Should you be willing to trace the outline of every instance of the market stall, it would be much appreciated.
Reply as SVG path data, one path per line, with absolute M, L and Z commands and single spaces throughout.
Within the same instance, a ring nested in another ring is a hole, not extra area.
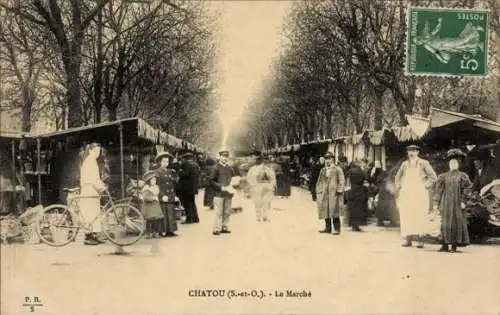
M 79 185 L 79 166 L 85 145 L 94 142 L 100 143 L 105 152 L 100 163 L 109 174 L 106 174 L 111 193 L 116 197 L 124 197 L 127 183 L 132 179 L 137 179 L 149 168 L 150 160 L 158 150 L 170 150 L 175 154 L 189 151 L 197 153 L 198 148 L 194 145 L 154 128 L 145 121 L 139 118 L 131 118 L 116 121 L 103 123 L 36 135 L 27 135 L 20 140 L 22 145 L 23 140 L 28 143 L 23 145 L 33 158 L 23 158 L 24 169 L 23 174 L 25 181 L 35 188 L 33 194 L 33 204 L 45 205 L 56 202 L 64 202 L 62 191 L 64 187 L 74 187 Z

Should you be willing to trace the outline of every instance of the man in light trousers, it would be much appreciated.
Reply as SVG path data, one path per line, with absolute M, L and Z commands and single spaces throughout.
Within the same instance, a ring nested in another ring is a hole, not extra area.
M 214 168 L 210 176 L 210 184 L 213 188 L 215 192 L 214 197 L 214 203 L 215 217 L 213 229 L 213 235 L 219 235 L 222 233 L 232 233 L 228 228 L 229 219 L 232 211 L 231 205 L 234 192 L 230 185 L 232 177 L 234 177 L 235 173 L 232 167 L 228 164 L 229 152 L 228 150 L 223 150 L 219 152 L 220 160 Z

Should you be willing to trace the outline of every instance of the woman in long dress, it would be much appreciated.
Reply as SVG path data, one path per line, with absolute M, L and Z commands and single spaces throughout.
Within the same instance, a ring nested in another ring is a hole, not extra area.
M 397 206 L 400 213 L 400 219 L 401 235 L 406 241 L 402 246 L 411 248 L 413 239 L 418 241 L 417 247 L 423 248 L 423 236 L 427 233 L 428 223 L 427 215 L 431 206 L 430 193 L 429 191 L 433 186 L 437 177 L 433 169 L 427 161 L 418 157 L 419 147 L 411 144 L 407 149 L 409 158 L 401 166 L 396 175 L 395 182 L 399 192 L 397 200 Z
M 362 232 L 360 226 L 366 224 L 368 194 L 368 187 L 365 186 L 365 175 L 358 161 L 354 161 L 348 173 L 348 176 L 350 184 L 350 189 L 347 194 L 347 207 L 349 222 L 349 224 L 354 232 Z
M 441 235 L 442 241 L 441 252 L 448 252 L 451 244 L 451 252 L 458 252 L 457 247 L 463 247 L 470 244 L 468 229 L 467 224 L 467 219 L 463 209 L 464 207 L 462 201 L 465 189 L 470 188 L 472 184 L 467 174 L 459 170 L 459 158 L 466 156 L 461 150 L 457 149 L 448 150 L 447 157 L 449 161 L 449 171 L 440 175 L 437 180 L 435 187 L 434 202 L 434 210 L 440 210 L 441 216 Z
M 79 206 L 81 213 L 85 219 L 85 221 L 90 223 L 94 218 L 100 214 L 100 193 L 105 187 L 105 185 L 101 179 L 97 160 L 101 153 L 101 148 L 97 143 L 93 143 L 87 146 L 85 157 L 81 166 L 80 173 L 80 196 L 84 198 L 79 199 Z M 98 222 L 93 224 L 92 228 L 92 232 L 86 234 L 84 244 L 89 245 L 96 245 L 103 242 L 101 237 L 102 229 L 101 225 Z
M 163 213 L 164 219 L 161 226 L 160 233 L 163 236 L 170 237 L 177 236 L 176 232 L 178 228 L 175 215 L 175 205 L 176 199 L 175 188 L 179 178 L 177 172 L 173 169 L 169 168 L 170 161 L 174 159 L 173 155 L 167 152 L 159 153 L 155 160 L 161 166 L 156 170 L 158 177 L 158 185 L 160 189 L 160 202 Z

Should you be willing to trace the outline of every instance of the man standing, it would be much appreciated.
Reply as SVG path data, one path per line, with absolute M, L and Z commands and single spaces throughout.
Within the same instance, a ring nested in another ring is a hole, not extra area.
M 489 162 L 489 152 L 485 153 L 480 153 L 475 157 L 474 162 L 475 174 L 473 185 L 473 191 L 478 192 L 485 186 L 495 179 L 495 175 L 492 167 Z
M 256 165 L 252 166 L 249 171 L 246 178 L 250 188 L 252 199 L 255 207 L 258 223 L 262 220 L 265 222 L 269 220 L 268 216 L 268 212 L 270 208 L 272 199 L 276 188 L 276 176 L 272 168 L 265 164 L 263 156 L 260 155 L 256 157 Z
M 397 173 L 395 179 L 396 187 L 399 193 L 397 204 L 400 214 L 401 235 L 406 241 L 402 246 L 411 248 L 413 239 L 418 239 L 418 243 L 417 247 L 423 248 L 423 238 L 427 228 L 427 219 L 426 215 L 430 209 L 430 189 L 432 189 L 437 177 L 435 172 L 428 161 L 419 157 L 419 147 L 415 145 L 407 146 L 408 160 L 404 161 Z
M 334 162 L 334 154 L 328 151 L 325 155 L 325 166 L 321 169 L 316 186 L 317 199 L 318 215 L 319 219 L 324 219 L 326 228 L 319 233 L 332 233 L 332 222 L 334 229 L 334 234 L 336 235 L 340 234 L 341 225 L 340 216 L 341 205 L 343 204 L 343 195 L 344 191 L 345 177 L 341 168 L 336 166 Z
M 199 223 L 198 213 L 195 201 L 195 196 L 197 195 L 198 191 L 200 172 L 200 168 L 195 161 L 192 153 L 186 153 L 183 157 L 184 160 L 180 168 L 179 176 L 178 191 L 180 201 L 186 212 L 186 220 L 183 224 Z
M 231 233 L 228 227 L 229 220 L 232 209 L 232 199 L 235 191 L 230 187 L 231 179 L 235 174 L 233 168 L 228 164 L 229 152 L 228 150 L 221 150 L 219 153 L 219 161 L 212 171 L 209 181 L 215 192 L 214 197 L 215 221 L 214 219 L 213 235 L 218 235 L 222 233 Z

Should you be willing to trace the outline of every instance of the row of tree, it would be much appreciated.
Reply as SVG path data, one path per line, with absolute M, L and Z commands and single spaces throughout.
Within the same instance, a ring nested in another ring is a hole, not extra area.
M 407 125 L 407 114 L 428 114 L 431 106 L 478 114 L 495 119 L 496 111 L 500 107 L 498 43 L 500 5 L 494 0 L 419 1 L 361 0 L 332 0 L 319 2 L 295 2 L 289 14 L 284 31 L 285 49 L 275 61 L 271 72 L 262 89 L 248 105 L 245 116 L 247 128 L 234 138 L 235 142 L 245 147 L 272 147 L 324 138 L 347 135 L 367 129 L 379 130 L 385 126 Z M 484 79 L 427 77 L 412 77 L 404 75 L 407 7 L 416 6 L 478 7 L 490 9 L 490 76 Z
M 127 117 L 141 117 L 153 122 L 167 131 L 189 141 L 200 142 L 205 137 L 214 137 L 205 131 L 217 118 L 213 114 L 216 104 L 212 95 L 215 79 L 214 59 L 216 52 L 215 33 L 217 29 L 214 17 L 209 15 L 206 7 L 202 2 L 155 0 L 142 1 L 136 0 L 16 0 L 4 1 L 0 2 L 0 57 L 3 92 L 0 105 L 3 111 L 18 109 L 21 115 L 22 129 L 29 132 L 33 123 L 41 120 L 50 121 L 59 129 L 84 125 Z

